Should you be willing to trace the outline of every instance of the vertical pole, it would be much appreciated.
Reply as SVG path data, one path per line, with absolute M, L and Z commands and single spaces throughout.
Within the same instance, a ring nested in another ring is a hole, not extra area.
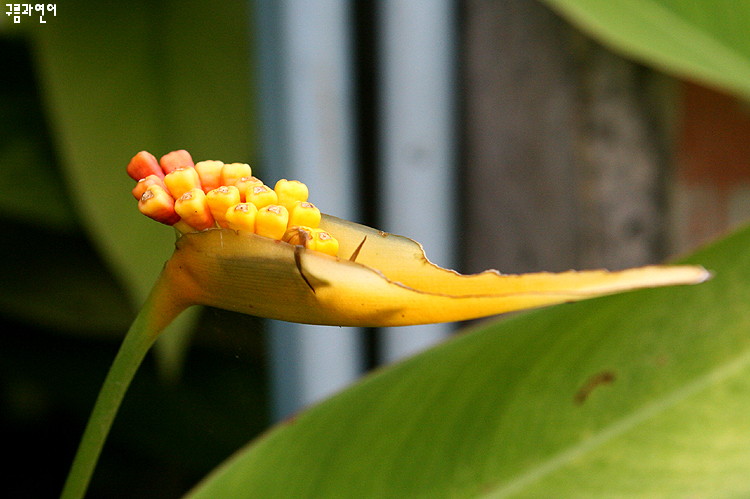
M 416 2 L 407 0 L 384 0 L 381 4 L 380 46 L 382 55 L 381 116 L 382 169 L 380 191 L 383 210 L 382 217 L 384 230 L 408 236 L 422 242 L 431 261 L 444 266 L 454 266 L 456 196 L 455 169 L 454 97 L 455 17 L 453 1 Z M 444 338 L 452 329 L 451 324 L 386 328 L 382 333 L 382 361 L 388 362 L 416 352 Z
M 349 21 L 348 1 L 340 0 L 256 0 L 260 55 L 263 169 L 266 179 L 288 178 L 301 180 L 309 186 L 312 201 L 324 212 L 347 218 L 355 217 L 356 184 L 354 156 Z M 269 334 L 274 419 L 279 419 L 342 388 L 359 376 L 363 366 L 359 331 L 355 328 L 322 327 L 270 321 Z

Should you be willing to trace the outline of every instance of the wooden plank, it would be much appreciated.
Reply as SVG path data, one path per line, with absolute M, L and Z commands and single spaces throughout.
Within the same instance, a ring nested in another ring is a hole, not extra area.
M 654 91 L 656 76 L 639 66 L 615 56 L 582 36 L 540 3 L 517 0 L 490 2 L 476 0 L 466 2 L 464 34 L 464 165 L 461 172 L 464 184 L 464 262 L 468 272 L 495 266 L 505 272 L 518 272 L 606 266 L 615 268 L 646 263 L 663 256 L 664 212 L 664 183 L 662 179 L 668 160 L 665 153 L 669 127 L 659 103 L 664 94 Z

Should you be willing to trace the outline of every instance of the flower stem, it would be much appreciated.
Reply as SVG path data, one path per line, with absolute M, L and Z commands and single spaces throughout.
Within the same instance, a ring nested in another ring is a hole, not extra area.
M 62 492 L 61 499 L 83 499 L 92 476 L 105 441 L 120 405 L 129 386 L 146 354 L 164 328 L 189 305 L 176 297 L 168 267 L 159 276 L 146 302 L 129 329 L 106 377 L 83 435 Z

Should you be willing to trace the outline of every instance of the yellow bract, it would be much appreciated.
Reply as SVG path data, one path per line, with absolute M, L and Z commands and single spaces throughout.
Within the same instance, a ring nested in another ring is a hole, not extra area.
M 295 322 L 348 326 L 393 326 L 467 320 L 517 310 L 579 300 L 639 288 L 703 282 L 710 276 L 703 268 L 691 266 L 652 266 L 616 272 L 596 271 L 504 275 L 492 270 L 472 275 L 464 275 L 438 267 L 427 260 L 419 244 L 407 238 L 381 232 L 324 214 L 320 228 L 340 242 L 338 258 L 290 244 L 280 245 L 269 239 L 249 234 L 215 230 L 186 234 L 178 240 L 177 248 L 167 267 L 178 273 L 185 300 L 269 318 Z M 357 252 L 354 262 L 348 257 Z
M 152 155 L 142 152 L 134 157 L 127 171 L 137 181 L 147 177 L 134 191 L 140 194 L 139 209 L 147 215 L 182 231 L 163 275 L 176 292 L 175 299 L 185 305 L 203 304 L 280 320 L 318 324 L 361 326 L 392 326 L 466 320 L 510 311 L 579 300 L 638 288 L 697 283 L 710 278 L 705 268 L 693 266 L 651 266 L 615 272 L 596 271 L 507 275 L 491 270 L 469 276 L 435 266 L 427 259 L 420 245 L 412 240 L 325 215 L 308 200 L 308 188 L 301 182 L 281 179 L 273 190 L 250 175 L 249 166 L 241 163 L 201 162 L 190 168 L 191 160 L 184 151 L 162 159 L 161 168 Z M 218 185 L 208 190 L 216 181 L 235 185 Z M 175 201 L 173 193 L 184 191 Z

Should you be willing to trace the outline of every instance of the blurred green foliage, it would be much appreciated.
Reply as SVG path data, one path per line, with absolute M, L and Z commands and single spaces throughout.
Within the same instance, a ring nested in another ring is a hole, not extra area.
M 750 2 L 746 0 L 713 0 L 709 2 L 675 0 L 541 0 L 583 30 L 618 52 L 672 75 L 696 81 L 742 97 L 746 100 L 750 99 L 750 39 L 747 34 L 750 23 Z
M 749 366 L 750 230 L 746 228 L 690 258 L 716 271 L 715 280 L 698 286 L 640 291 L 532 312 L 483 326 L 444 345 L 378 373 L 272 431 L 231 458 L 195 490 L 191 497 L 260 497 L 272 495 L 295 497 L 739 497 L 750 494 Z M 688 2 L 681 0 L 542 0 L 578 26 L 619 52 L 676 76 L 692 79 L 748 99 L 750 95 L 750 1 Z
M 2 246 L 3 284 L 0 291 L 0 417 L 4 446 L 12 456 L 2 491 L 5 497 L 55 497 L 59 492 L 92 405 L 122 337 L 172 248 L 174 232 L 141 216 L 130 193 L 133 183 L 123 171 L 130 157 L 143 148 L 159 155 L 178 148 L 188 148 L 200 159 L 220 158 L 256 163 L 256 130 L 251 73 L 252 57 L 246 3 L 234 0 L 217 6 L 199 2 L 130 2 L 115 4 L 78 0 L 59 4 L 57 14 L 42 25 L 33 16 L 0 29 L 0 60 L 5 74 L 0 80 L 0 218 L 3 224 Z M 194 332 L 185 369 L 178 383 L 167 383 L 153 362 L 147 360 L 127 396 L 91 488 L 91 497 L 178 497 L 227 455 L 267 426 L 263 326 L 257 319 L 207 309 L 186 324 Z M 179 345 L 186 332 L 174 331 L 166 337 Z
M 750 491 L 750 309 L 750 227 L 692 255 L 686 262 L 703 265 L 715 272 L 713 280 L 699 285 L 642 290 L 542 309 L 483 324 L 418 356 L 376 372 L 353 387 L 298 415 L 231 457 L 190 495 L 190 499 L 276 497 L 418 497 L 441 498 L 488 497 L 746 497 Z
M 264 491 L 290 490 L 332 494 L 400 491 L 438 495 L 519 492 L 538 497 L 552 490 L 603 494 L 614 490 L 638 495 L 644 482 L 653 493 L 680 495 L 692 484 L 709 493 L 747 491 L 747 445 L 746 413 L 750 392 L 742 375 L 747 360 L 748 234 L 746 230 L 694 258 L 720 272 L 714 282 L 696 287 L 646 291 L 536 312 L 483 327 L 425 355 L 383 371 L 251 445 L 200 492 L 210 495 L 226 489 L 229 476 Z M 118 4 L 70 0 L 43 26 L 30 18 L 0 31 L 0 56 L 6 75 L 0 81 L 0 166 L 0 216 L 3 222 L 3 284 L 0 294 L 0 425 L 11 458 L 3 492 L 10 497 L 53 497 L 60 489 L 93 401 L 124 332 L 170 250 L 174 234 L 138 215 L 123 166 L 141 148 L 159 154 L 184 147 L 200 158 L 258 163 L 247 2 L 137 1 Z M 166 384 L 151 361 L 143 366 L 124 402 L 91 487 L 90 497 L 173 497 L 185 492 L 220 461 L 265 428 L 267 397 L 260 321 L 212 309 L 200 313 L 180 383 Z M 723 2 L 546 0 L 563 14 L 617 49 L 661 69 L 697 79 L 745 96 L 750 94 L 749 2 Z M 579 393 L 602 371 L 609 380 Z M 180 330 L 166 337 L 180 340 Z

